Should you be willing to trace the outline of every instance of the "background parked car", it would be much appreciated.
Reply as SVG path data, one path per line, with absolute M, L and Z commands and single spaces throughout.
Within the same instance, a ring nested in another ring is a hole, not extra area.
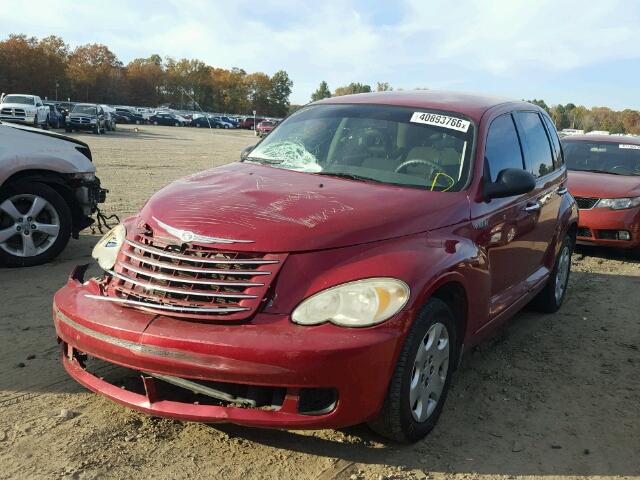
M 268 120 L 263 120 L 265 121 L 260 122 L 257 127 L 256 130 L 259 137 L 263 137 L 270 133 L 277 125 L 277 122 Z
M 199 116 L 191 120 L 190 126 L 192 126 L 198 128 L 216 128 L 214 120 L 213 120 L 206 116 Z
M 90 104 L 75 104 L 68 117 L 65 126 L 65 131 L 70 132 L 74 130 L 90 130 L 97 134 L 106 133 L 106 123 L 104 111 L 100 105 Z
M 107 131 L 116 131 L 116 126 L 115 109 L 107 105 L 100 105 L 104 111 L 105 119 L 105 126 Z
M 235 128 L 238 128 L 239 121 L 237 119 L 229 117 L 230 116 L 221 116 L 220 119 L 232 125 L 234 129 Z
M 218 128 L 223 128 L 227 129 L 236 127 L 231 123 L 223 119 L 222 117 L 218 116 L 214 116 L 212 117 L 219 126 Z
M 94 220 L 89 216 L 97 210 L 97 204 L 105 201 L 106 191 L 100 187 L 100 180 L 96 177 L 90 149 L 84 142 L 53 133 L 35 132 L 17 125 L 0 124 L 0 264 L 7 266 L 30 266 L 48 262 L 62 251 L 72 236 L 77 237 L 78 232 L 92 224 Z
M 184 126 L 187 124 L 184 118 L 178 116 L 174 114 L 162 112 L 158 112 L 148 118 L 151 124 L 157 125 L 180 126 Z
M 131 109 L 122 107 L 115 107 L 115 112 L 129 119 L 127 123 L 140 124 L 146 123 L 143 115 Z
M 561 139 L 569 175 L 568 187 L 576 200 L 580 211 L 579 226 L 577 236 L 580 243 L 638 250 L 640 254 L 640 138 L 628 136 L 596 135 L 572 135 Z
M 266 119 L 259 117 L 255 117 L 255 124 L 254 123 L 254 117 L 247 117 L 239 124 L 239 128 L 248 129 L 254 130 L 252 129 L 254 129 L 256 124 Z
M 64 128 L 65 121 L 65 117 L 63 113 L 56 104 L 50 103 L 45 103 L 43 104 L 49 108 L 49 126 L 53 128 L 59 129 L 60 128 Z

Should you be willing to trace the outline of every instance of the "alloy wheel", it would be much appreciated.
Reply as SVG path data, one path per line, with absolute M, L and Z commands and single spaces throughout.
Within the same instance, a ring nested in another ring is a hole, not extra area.
M 450 351 L 449 332 L 444 324 L 436 322 L 429 329 L 420 343 L 415 358 L 411 378 L 409 399 L 411 412 L 415 421 L 424 422 L 433 414 L 443 393 L 448 372 Z
M 0 205 L 0 248 L 12 255 L 20 257 L 32 257 L 44 253 L 54 244 L 60 231 L 60 217 L 52 204 L 42 197 L 31 194 L 18 194 L 3 201 Z
M 562 250 L 559 257 L 558 262 L 555 281 L 555 298 L 558 303 L 560 302 L 564 294 L 568 281 L 570 266 L 570 249 L 568 245 L 565 245 Z

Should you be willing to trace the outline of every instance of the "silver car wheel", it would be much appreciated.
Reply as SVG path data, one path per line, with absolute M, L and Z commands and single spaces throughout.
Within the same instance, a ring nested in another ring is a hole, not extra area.
M 441 323 L 434 323 L 429 329 L 420 343 L 414 362 L 411 379 L 409 400 L 412 416 L 418 422 L 424 422 L 432 415 L 438 404 L 443 392 L 448 372 L 450 351 L 449 334 L 445 325 Z
M 570 249 L 568 245 L 565 245 L 562 250 L 559 257 L 558 262 L 555 281 L 555 296 L 556 302 L 560 302 L 562 298 L 568 282 L 570 267 Z
M 19 194 L 7 199 L 0 204 L 0 232 L 0 248 L 12 255 L 20 257 L 32 257 L 43 253 L 53 245 L 58 237 L 60 229 L 60 219 L 57 211 L 47 200 L 39 196 L 31 194 Z

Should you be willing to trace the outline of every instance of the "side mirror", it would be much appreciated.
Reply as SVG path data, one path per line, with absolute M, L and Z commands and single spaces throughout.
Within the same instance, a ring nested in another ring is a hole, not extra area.
M 530 173 L 521 169 L 508 168 L 503 170 L 499 173 L 496 182 L 485 182 L 484 191 L 484 196 L 487 201 L 493 198 L 504 198 L 527 193 L 531 191 L 535 188 L 536 182 L 535 177 Z
M 251 145 L 244 148 L 241 152 L 240 156 L 240 160 L 242 161 L 246 160 L 246 159 L 254 148 L 255 148 L 255 145 Z

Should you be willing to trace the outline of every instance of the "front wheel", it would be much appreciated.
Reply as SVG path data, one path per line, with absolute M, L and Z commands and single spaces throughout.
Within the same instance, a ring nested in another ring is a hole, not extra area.
M 544 313 L 554 313 L 560 308 L 565 298 L 570 275 L 571 263 L 571 259 L 575 243 L 570 235 L 566 235 L 562 243 L 552 271 L 543 290 L 532 300 L 531 305 L 534 309 Z
M 71 211 L 63 198 L 52 188 L 45 184 L 32 182 L 26 182 L 7 187 L 0 195 L 0 264 L 12 267 L 33 266 L 48 262 L 60 253 L 65 247 L 70 239 L 72 223 Z
M 423 308 L 417 316 L 407 336 L 394 371 L 382 409 L 377 418 L 369 422 L 370 427 L 379 434 L 396 441 L 404 443 L 414 442 L 424 437 L 434 428 L 441 413 L 451 381 L 453 366 L 458 356 L 457 329 L 454 315 L 449 307 L 442 301 L 433 297 Z
M 47 116 L 44 123 L 42 127 L 45 130 L 49 130 L 49 124 L 50 120 L 48 114 Z

